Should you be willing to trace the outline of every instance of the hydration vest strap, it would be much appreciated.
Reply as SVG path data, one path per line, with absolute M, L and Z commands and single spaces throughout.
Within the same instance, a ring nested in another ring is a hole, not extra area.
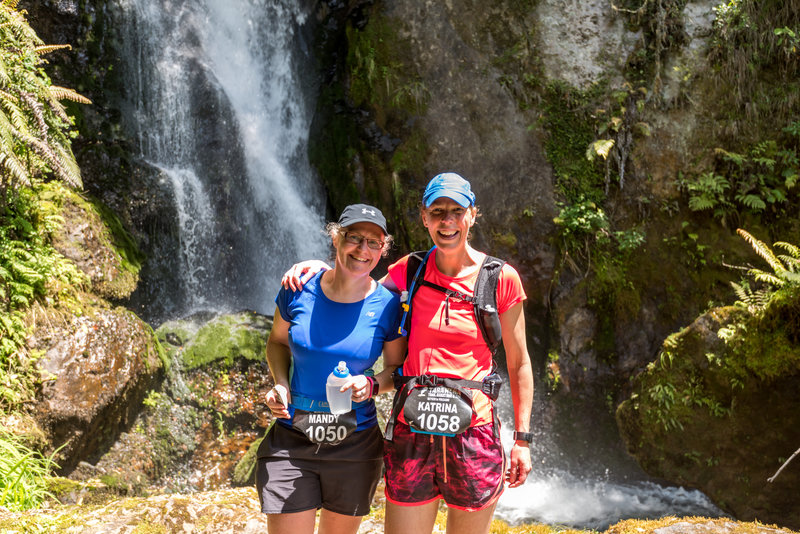
M 410 315 L 411 311 L 410 306 L 414 295 L 418 289 L 417 281 L 421 275 L 424 282 L 424 271 L 428 258 L 436 248 L 435 245 L 425 253 L 423 258 L 422 252 L 414 252 L 410 254 L 407 266 L 406 281 L 406 290 L 401 297 L 401 307 L 403 311 L 398 332 L 401 335 L 408 335 L 411 319 Z M 411 268 L 416 262 L 420 262 L 414 272 L 413 279 L 410 275 Z

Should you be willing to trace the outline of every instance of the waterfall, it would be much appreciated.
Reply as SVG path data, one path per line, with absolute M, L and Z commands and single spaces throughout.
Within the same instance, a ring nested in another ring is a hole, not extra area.
M 123 76 L 128 94 L 122 120 L 137 142 L 140 158 L 150 165 L 172 192 L 178 236 L 150 262 L 161 262 L 161 272 L 171 276 L 150 300 L 168 299 L 172 305 L 158 304 L 176 316 L 203 310 L 227 311 L 247 308 L 271 314 L 281 272 L 299 259 L 325 256 L 327 249 L 323 229 L 324 193 L 306 157 L 307 138 L 315 97 L 313 63 L 306 44 L 310 24 L 311 4 L 294 0 L 116 0 L 113 4 L 121 39 Z
M 307 45 L 311 19 L 310 2 L 302 0 L 112 0 L 120 36 L 127 103 L 123 109 L 125 128 L 134 135 L 140 154 L 171 192 L 178 236 L 164 248 L 150 247 L 162 253 L 149 261 L 162 263 L 160 289 L 149 299 L 172 301 L 172 305 L 160 303 L 174 318 L 201 310 L 235 310 L 245 308 L 271 314 L 281 272 L 298 259 L 326 256 L 327 242 L 321 231 L 324 194 L 306 158 L 306 145 L 316 86 Z M 596 455 L 593 462 L 557 443 L 549 429 L 538 434 L 533 449 L 534 469 L 524 487 L 504 491 L 496 515 L 513 523 L 526 521 L 602 530 L 622 518 L 670 515 L 722 515 L 701 492 L 659 485 L 607 449 L 598 450 L 597 435 L 577 446 Z M 513 427 L 508 390 L 504 388 L 502 412 L 504 444 L 510 444 Z
M 544 422 L 540 420 L 542 414 L 554 410 L 543 405 L 554 401 L 540 392 L 534 402 L 532 428 L 536 437 L 531 447 L 532 470 L 525 484 L 517 488 L 507 488 L 501 496 L 494 514 L 510 523 L 540 523 L 601 531 L 623 519 L 653 519 L 671 515 L 684 516 L 722 517 L 726 514 L 713 504 L 708 497 L 698 490 L 666 485 L 647 476 L 624 451 L 612 417 L 603 403 L 589 400 L 573 402 L 556 410 L 555 421 Z M 503 426 L 501 430 L 501 438 L 508 454 L 512 443 L 513 413 L 510 392 L 503 388 L 497 406 Z

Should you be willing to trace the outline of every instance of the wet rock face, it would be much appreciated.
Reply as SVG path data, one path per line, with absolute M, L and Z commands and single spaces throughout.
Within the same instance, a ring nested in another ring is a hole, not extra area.
M 45 352 L 39 363 L 44 380 L 35 410 L 40 425 L 45 430 L 54 449 L 60 447 L 57 457 L 62 473 L 70 472 L 81 459 L 90 458 L 109 446 L 119 433 L 131 423 L 146 391 L 156 380 L 162 368 L 152 331 L 132 313 L 121 308 L 97 308 L 86 310 L 82 316 L 68 316 L 61 319 L 40 321 L 30 343 L 32 349 Z

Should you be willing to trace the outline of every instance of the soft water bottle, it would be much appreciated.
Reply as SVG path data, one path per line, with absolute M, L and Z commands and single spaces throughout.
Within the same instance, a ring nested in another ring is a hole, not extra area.
M 345 383 L 350 374 L 345 361 L 340 361 L 338 365 L 328 377 L 326 384 L 326 391 L 327 399 L 331 413 L 336 414 L 342 414 L 351 411 L 351 399 L 352 391 L 349 389 L 343 392 L 340 391 L 341 386 Z

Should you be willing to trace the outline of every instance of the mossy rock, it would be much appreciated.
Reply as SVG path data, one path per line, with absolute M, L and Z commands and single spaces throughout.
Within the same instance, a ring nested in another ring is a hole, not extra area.
M 119 301 L 128 298 L 137 287 L 141 265 L 144 258 L 133 239 L 113 212 L 96 200 L 87 199 L 57 182 L 45 184 L 39 194 L 42 201 L 51 203 L 57 207 L 63 223 L 54 233 L 53 240 L 54 247 L 67 258 L 71 260 L 90 278 L 93 291 L 102 297 Z
M 221 363 L 227 366 L 231 366 L 236 358 L 244 358 L 248 360 L 261 361 L 265 359 L 266 343 L 272 324 L 271 318 L 249 311 L 213 316 L 209 321 L 205 315 L 196 315 L 189 318 L 165 323 L 157 329 L 156 334 L 170 356 L 179 358 L 186 371 L 214 363 Z
M 720 506 L 740 519 L 774 521 L 795 528 L 800 524 L 800 505 L 793 496 L 800 481 L 800 470 L 791 465 L 772 482 L 767 482 L 800 442 L 800 390 L 796 387 L 800 373 L 800 344 L 796 334 L 798 313 L 800 309 L 800 289 L 779 290 L 765 310 L 752 314 L 739 307 L 724 307 L 711 310 L 665 341 L 659 358 L 634 379 L 632 395 L 617 408 L 617 423 L 628 450 L 648 473 L 678 484 L 699 488 Z

